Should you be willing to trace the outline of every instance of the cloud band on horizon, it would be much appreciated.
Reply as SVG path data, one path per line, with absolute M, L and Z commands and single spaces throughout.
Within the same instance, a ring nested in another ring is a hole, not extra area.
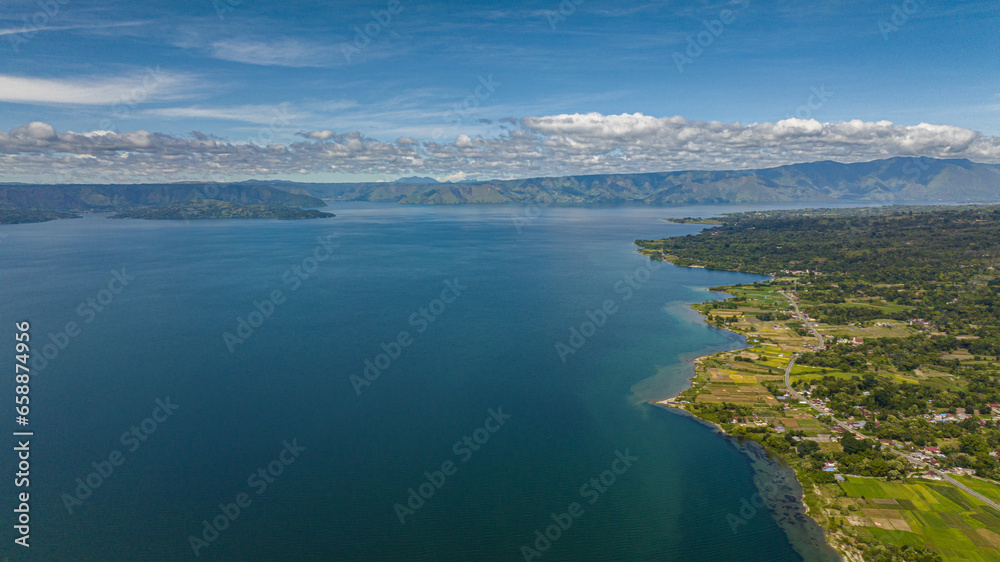
M 55 175 L 68 181 L 115 181 L 130 182 L 229 179 L 255 177 L 295 178 L 304 181 L 321 174 L 400 176 L 414 174 L 444 176 L 459 173 L 481 179 L 691 170 L 754 169 L 821 160 L 856 162 L 899 156 L 921 156 L 939 158 L 964 158 L 983 163 L 1000 163 L 1000 139 L 961 127 L 924 124 L 905 126 L 886 121 L 822 123 L 813 119 L 788 119 L 772 123 L 751 124 L 692 121 L 679 117 L 652 117 L 640 113 L 613 115 L 586 113 L 523 118 L 511 129 L 490 138 L 461 134 L 452 142 L 422 141 L 407 137 L 381 141 L 358 132 L 302 131 L 303 141 L 265 146 L 222 140 L 196 132 L 187 137 L 141 130 L 120 133 L 108 131 L 59 132 L 47 123 L 34 122 L 0 134 L 0 172 L 6 181 Z

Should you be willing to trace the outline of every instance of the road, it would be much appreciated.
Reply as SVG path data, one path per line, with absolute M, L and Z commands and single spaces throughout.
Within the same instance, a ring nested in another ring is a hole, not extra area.
M 784 380 L 785 386 L 791 396 L 800 400 L 807 400 L 796 391 L 792 389 L 790 381 L 790 374 L 793 368 L 798 355 L 793 355 L 786 368 L 784 375 Z
M 928 465 L 919 459 L 905 454 L 901 454 L 913 464 L 926 468 L 939 476 L 946 481 L 960 489 L 994 509 L 1000 511 L 1000 505 L 986 497 L 973 490 L 967 486 L 935 468 Z
M 914 465 L 928 469 L 939 476 L 944 480 L 996 510 L 1000 511 L 1000 505 L 937 469 L 930 466 L 919 459 L 906 454 L 890 451 L 904 458 Z M 802 322 L 818 339 L 820 346 L 825 345 L 823 337 L 802 314 L 799 310 L 796 302 L 790 295 L 780 290 L 781 295 L 786 297 L 793 306 L 796 315 Z M 799 400 L 806 400 L 803 396 L 791 388 L 790 375 L 798 356 L 794 355 L 785 369 L 784 380 L 786 388 L 791 396 Z M 867 437 L 838 420 L 831 415 L 831 420 L 844 430 L 854 433 L 860 440 Z
M 783 291 L 778 291 L 789 300 L 795 311 L 795 315 L 818 340 L 821 347 L 825 344 L 823 336 L 818 332 L 812 324 L 800 311 L 793 297 Z

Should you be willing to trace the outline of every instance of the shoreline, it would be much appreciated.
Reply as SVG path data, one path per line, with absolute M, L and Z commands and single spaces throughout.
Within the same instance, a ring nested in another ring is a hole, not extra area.
M 738 450 L 747 456 L 754 471 L 754 483 L 758 490 L 758 495 L 777 525 L 782 529 L 793 549 L 807 561 L 844 561 L 849 558 L 834 548 L 827 539 L 827 533 L 818 522 L 809 515 L 804 499 L 804 489 L 794 470 L 754 440 L 731 435 L 716 423 L 700 417 L 684 408 L 678 398 L 684 391 L 693 386 L 698 375 L 698 363 L 721 352 L 715 351 L 710 353 L 682 359 L 683 363 L 690 365 L 693 371 L 688 380 L 689 385 L 673 396 L 660 400 L 646 400 L 647 404 L 664 409 L 677 415 L 686 416 L 712 429 Z M 689 303 L 688 308 L 696 313 L 701 321 L 707 323 L 705 315 L 693 307 L 699 303 Z M 735 533 L 742 520 L 729 513 Z M 718 328 L 729 333 L 746 339 L 743 334 L 724 328 Z M 728 293 L 715 292 L 731 297 Z M 743 349 L 751 347 L 745 343 Z

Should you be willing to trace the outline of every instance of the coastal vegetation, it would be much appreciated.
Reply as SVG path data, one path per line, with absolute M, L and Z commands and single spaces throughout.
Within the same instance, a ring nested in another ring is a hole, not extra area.
M 804 489 L 810 515 L 826 528 L 830 544 L 854 561 L 1000 560 L 1000 278 L 995 277 L 1000 261 L 1000 207 L 893 208 L 781 211 L 733 214 L 722 217 L 722 224 L 695 235 L 657 241 L 638 241 L 642 253 L 677 264 L 767 274 L 773 279 L 751 285 L 713 288 L 734 298 L 695 305 L 713 325 L 745 334 L 750 347 L 698 359 L 691 388 L 663 404 L 681 408 L 720 425 L 727 433 L 760 442 L 794 469 Z
M 205 182 L 181 182 L 165 184 L 0 184 L 0 208 L 28 211 L 89 212 L 106 212 L 169 205 L 197 199 L 212 199 L 239 204 L 277 205 L 293 207 L 323 207 L 325 202 L 295 187 L 276 182 L 272 185 L 258 182 L 225 183 Z
M 218 219 L 259 219 L 263 218 L 288 220 L 326 218 L 336 216 L 331 213 L 272 205 L 247 205 L 207 199 L 196 200 L 154 208 L 122 211 L 108 218 L 117 219 L 178 220 Z
M 70 218 L 80 218 L 80 215 L 75 213 L 55 211 L 27 210 L 11 209 L 0 209 L 0 224 L 10 224 L 31 223 L 44 222 L 54 220 Z

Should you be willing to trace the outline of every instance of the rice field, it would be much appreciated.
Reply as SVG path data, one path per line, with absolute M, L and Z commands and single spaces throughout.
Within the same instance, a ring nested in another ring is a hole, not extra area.
M 930 544 L 946 560 L 1000 562 L 1000 514 L 947 483 L 918 481 L 902 482 L 886 482 L 875 479 L 852 476 L 839 485 L 845 494 L 854 499 L 859 511 L 870 524 L 862 527 L 880 540 L 899 544 Z M 978 484 L 989 486 L 979 480 Z

